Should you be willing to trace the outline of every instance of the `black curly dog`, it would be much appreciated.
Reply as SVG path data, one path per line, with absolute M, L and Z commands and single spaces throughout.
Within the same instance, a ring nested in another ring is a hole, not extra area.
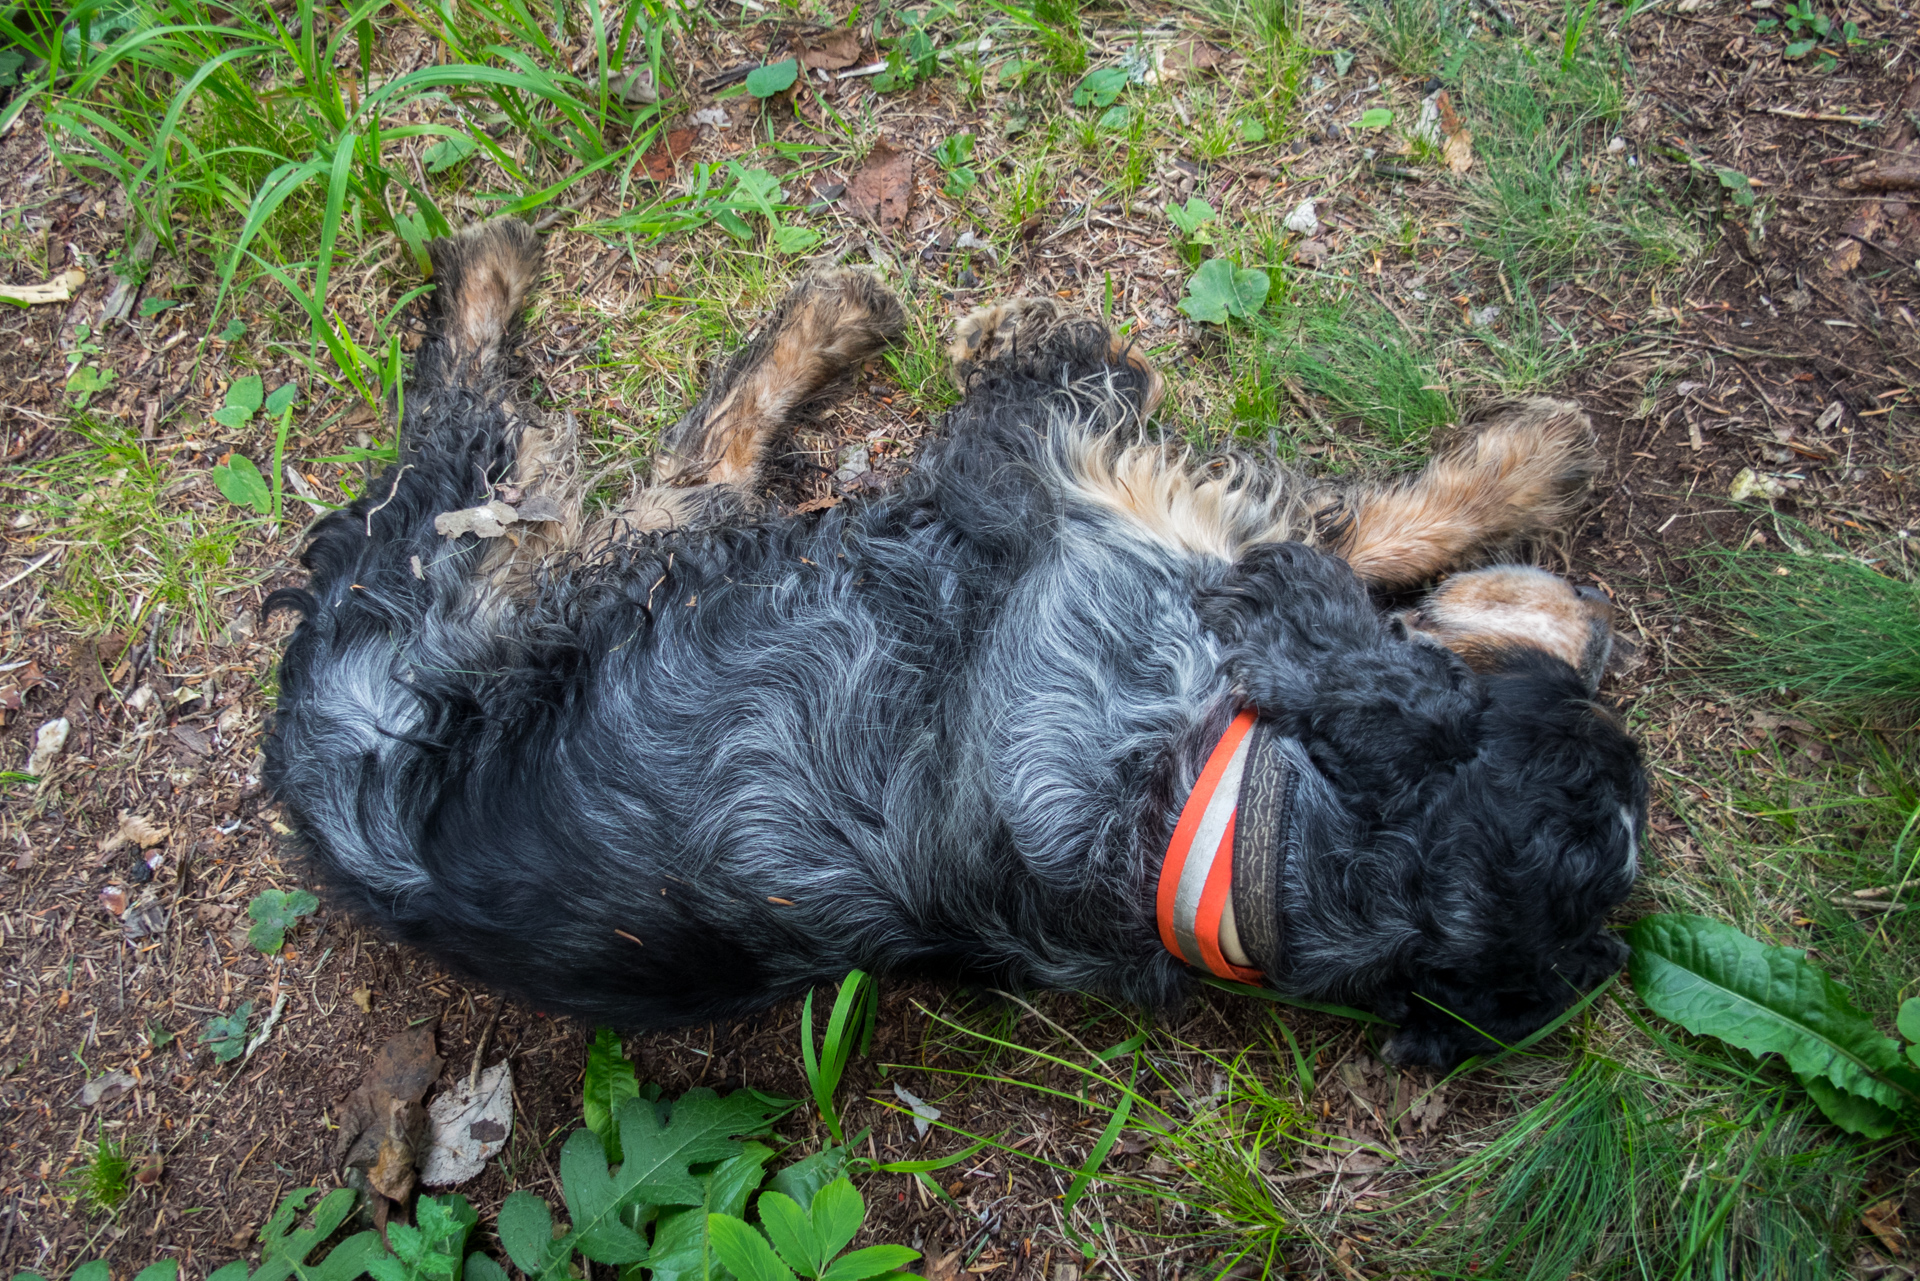
M 759 472 L 784 423 L 903 331 L 901 305 L 868 275 L 836 270 L 805 279 L 668 435 L 649 481 L 605 517 L 583 522 L 569 419 L 543 416 L 519 397 L 514 320 L 539 272 L 538 244 L 524 224 L 501 220 L 433 246 L 437 285 L 405 410 L 400 463 L 312 532 L 309 588 L 275 595 L 305 615 L 285 652 L 266 768 L 322 883 L 359 915 L 478 980 L 557 1010 L 637 1029 L 707 1021 L 765 1006 L 853 969 L 1099 992 L 1154 1007 L 1178 1001 L 1200 966 L 1310 998 L 1367 1006 L 1401 1025 L 1386 1051 L 1399 1062 L 1443 1064 L 1536 1030 L 1623 959 L 1603 920 L 1631 889 L 1647 791 L 1636 747 L 1592 694 L 1610 643 L 1607 603 L 1540 571 L 1507 564 L 1452 576 L 1412 611 L 1386 614 L 1368 592 L 1419 585 L 1562 519 L 1590 471 L 1589 428 L 1574 406 L 1543 400 L 1508 406 L 1420 474 L 1398 484 L 1327 489 L 1239 457 L 1194 458 L 1142 435 L 1163 381 L 1121 338 L 1042 299 L 986 308 L 963 320 L 953 353 L 964 400 L 893 492 L 787 520 L 761 512 Z

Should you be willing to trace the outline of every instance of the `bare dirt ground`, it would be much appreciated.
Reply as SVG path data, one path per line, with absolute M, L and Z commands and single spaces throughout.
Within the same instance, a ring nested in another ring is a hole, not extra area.
M 13 491 L 0 561 L 0 768 L 22 770 L 42 724 L 65 716 L 72 737 L 40 784 L 7 783 L 0 843 L 0 1267 L 59 1275 L 91 1256 L 128 1271 L 154 1257 L 177 1257 L 190 1277 L 258 1249 L 253 1235 L 289 1188 L 337 1184 L 331 1149 L 339 1105 L 385 1037 L 434 1016 L 450 1074 L 464 1074 L 483 1030 L 516 1071 L 516 1125 L 505 1158 L 464 1191 L 487 1217 L 516 1182 L 558 1202 L 555 1154 L 577 1119 L 587 1030 L 479 992 L 324 909 L 270 959 L 247 945 L 245 907 L 259 890 L 302 883 L 258 774 L 259 734 L 284 621 L 255 618 L 266 592 L 297 579 L 291 527 L 240 545 L 257 582 L 222 599 L 219 632 L 202 636 L 165 613 L 135 633 L 77 634 L 48 593 L 60 562 L 26 495 Z M 1920 375 L 1920 159 L 1912 159 L 1920 68 L 1908 19 L 1876 13 L 1882 52 L 1819 78 L 1755 47 L 1747 14 L 1663 7 L 1634 26 L 1639 82 L 1626 139 L 1639 152 L 1663 145 L 1701 159 L 1704 172 L 1668 166 L 1681 194 L 1725 164 L 1752 177 L 1773 213 L 1757 241 L 1737 218 L 1717 223 L 1706 258 L 1659 296 L 1616 297 L 1565 284 L 1544 305 L 1570 331 L 1617 345 L 1565 390 L 1594 413 L 1608 465 L 1569 565 L 1616 593 L 1645 659 L 1610 691 L 1638 714 L 1654 757 L 1685 755 L 1706 739 L 1756 735 L 1731 705 L 1676 695 L 1691 665 L 1687 549 L 1746 537 L 1752 520 L 1726 500 L 1743 468 L 1779 479 L 1783 508 L 1817 526 L 1910 529 L 1920 453 L 1909 409 Z M 916 157 L 913 214 L 897 228 L 842 230 L 914 281 L 914 307 L 937 327 L 992 296 L 1044 292 L 1098 308 L 1108 287 L 1172 373 L 1218 357 L 1218 341 L 1174 312 L 1184 274 L 1159 223 L 1134 210 L 1088 205 L 1097 185 L 1069 176 L 1032 229 L 998 259 L 951 248 L 951 221 L 926 152 L 957 129 L 995 124 L 940 81 L 879 102 L 885 134 Z M 128 213 L 124 199 L 61 171 L 31 110 L 0 144 L 0 206 L 38 229 L 0 273 L 13 284 L 43 279 L 73 252 L 97 267 L 73 302 L 0 313 L 0 457 L 17 469 L 75 449 L 63 387 L 74 324 L 98 320 Z M 1404 1105 L 1426 1083 L 1381 1069 L 1360 1030 L 1333 1018 L 1286 1011 L 1296 1037 L 1320 1050 L 1312 1122 L 1347 1142 L 1347 1158 L 1300 1168 L 1301 1206 L 1375 1209 L 1397 1185 L 1395 1165 L 1443 1159 L 1514 1106 L 1510 1090 L 1459 1082 L 1416 1117 Z M 185 304 L 97 336 L 117 379 L 94 410 L 128 422 L 179 477 L 167 501 L 219 509 L 206 469 L 236 445 L 206 420 L 232 371 L 221 352 L 195 362 L 213 264 L 189 237 L 148 283 Z M 851 1127 L 874 1126 L 867 1151 L 883 1159 L 958 1149 L 951 1135 L 916 1142 L 895 1111 L 856 1100 L 902 1081 L 976 1133 L 1030 1134 L 1029 1151 L 1077 1162 L 1099 1127 L 1094 1115 L 988 1085 L 956 1091 L 928 1070 L 976 1061 L 977 1049 L 932 1018 L 962 999 L 930 987 L 887 988 L 875 1047 L 845 1087 Z M 943 1173 L 959 1211 L 899 1175 L 868 1187 L 871 1237 L 964 1254 L 972 1271 L 1006 1280 L 1060 1275 L 1059 1180 L 1046 1171 L 994 1156 Z M 1161 158 L 1150 205 L 1197 190 L 1229 215 L 1333 193 L 1333 252 L 1376 205 L 1443 222 L 1450 193 L 1354 175 L 1356 142 L 1301 140 L 1283 164 Z M 932 420 L 923 392 L 881 367 L 800 435 L 773 484 L 787 507 L 846 500 L 903 469 Z M 749 1020 L 630 1039 L 642 1075 L 672 1092 L 697 1083 L 803 1096 L 795 1007 Z M 615 319 L 677 291 L 682 251 L 663 247 L 661 271 L 563 227 L 552 234 L 550 291 Z M 537 311 L 527 349 L 554 405 L 618 398 L 574 307 Z M 113 1218 L 77 1214 L 63 1180 L 102 1134 L 165 1165 Z M 1266 1007 L 1209 992 L 1168 1023 L 1183 1041 L 1214 1049 L 1271 1044 Z M 220 1067 L 196 1040 L 206 1019 L 243 1001 L 281 1014 L 270 1035 L 241 1061 Z M 674 51 L 685 82 L 779 51 L 786 34 L 767 23 Z M 296 457 L 338 454 L 376 422 L 341 398 L 319 399 L 299 419 Z M 1446 262 L 1388 262 L 1367 285 L 1390 299 L 1450 267 L 1485 299 L 1502 283 L 1461 249 Z M 1366 1275 L 1363 1236 L 1299 1251 L 1299 1275 Z M 1157 1207 L 1116 1201 L 1122 1237 L 1150 1256 Z M 1101 1045 L 1100 1008 L 1068 996 L 1038 1005 Z M 1208 1251 L 1112 1265 L 1115 1274 L 1176 1277 L 1206 1262 Z M 165 829 L 156 872 L 135 845 L 114 842 L 126 815 Z M 693 158 L 719 159 L 742 148 L 742 132 L 706 129 L 691 140 Z M 1340 425 L 1301 420 L 1286 430 L 1337 454 Z M 300 371 L 269 348 L 249 357 L 270 387 Z M 102 905 L 111 886 L 145 914 L 145 934 Z M 112 1071 L 135 1083 L 89 1106 L 83 1088 Z M 781 1128 L 809 1151 L 825 1132 L 802 1112 Z M 1686 857 L 1672 813 L 1655 809 L 1667 856 Z M 869 472 L 837 479 L 847 447 L 867 445 Z M 321 501 L 340 501 L 336 474 L 316 467 L 308 477 Z M 396 298 L 408 282 L 375 264 L 376 289 Z M 1121 1147 L 1120 1168 L 1147 1171 L 1154 1155 Z M 856 80 L 829 89 L 844 112 L 863 90 Z M 615 214 L 605 190 L 584 200 L 583 215 Z M 1186 399 L 1179 412 L 1204 420 L 1214 407 Z M 1023 1012 L 1020 1036 L 1051 1036 Z M 257 293 L 242 314 L 275 305 Z

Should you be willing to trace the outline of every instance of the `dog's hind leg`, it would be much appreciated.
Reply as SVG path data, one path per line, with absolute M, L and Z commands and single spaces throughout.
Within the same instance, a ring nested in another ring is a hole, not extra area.
M 603 533 L 708 527 L 750 517 L 760 509 L 758 486 L 772 444 L 802 409 L 851 370 L 898 340 L 905 329 L 905 314 L 897 298 L 873 276 L 853 269 L 832 269 L 808 275 L 784 299 L 754 337 L 728 360 L 692 409 L 666 431 L 648 483 L 634 491 Z
M 477 564 L 472 539 L 451 549 L 435 528 L 438 515 L 486 503 L 512 471 L 523 420 L 514 402 L 519 370 L 515 352 L 518 315 L 540 272 L 541 247 L 529 225 L 503 218 L 429 244 L 436 284 L 427 307 L 426 331 L 404 399 L 398 462 L 370 484 L 366 493 L 345 511 L 333 513 L 318 523 L 303 560 L 313 574 L 311 593 L 321 608 L 396 622 L 419 615 L 430 580 L 450 586 L 470 580 Z
M 1456 446 L 1437 457 L 1409 481 L 1354 489 L 1321 515 L 1321 545 L 1345 558 L 1362 580 L 1377 588 L 1396 589 L 1416 586 L 1487 557 L 1515 542 L 1561 528 L 1576 508 L 1597 469 L 1593 430 L 1587 417 L 1574 403 L 1538 398 L 1499 408 Z

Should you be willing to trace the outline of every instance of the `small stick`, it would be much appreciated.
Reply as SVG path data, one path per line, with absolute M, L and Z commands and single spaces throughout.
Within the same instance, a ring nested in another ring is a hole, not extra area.
M 58 556 L 65 549 L 63 545 L 54 548 L 29 564 L 18 573 L 4 583 L 0 583 L 0 591 L 6 590 L 24 579 Z
M 1779 107 L 1770 106 L 1763 109 L 1768 114 L 1801 120 L 1848 124 L 1864 127 L 1878 127 L 1881 122 L 1877 117 L 1865 117 L 1836 113 L 1808 112 Z
M 407 464 L 402 466 L 391 487 L 388 498 L 378 505 L 368 510 L 366 514 L 366 529 L 367 537 L 371 538 L 371 517 L 391 503 L 397 494 L 397 488 L 406 471 L 413 468 L 414 464 Z

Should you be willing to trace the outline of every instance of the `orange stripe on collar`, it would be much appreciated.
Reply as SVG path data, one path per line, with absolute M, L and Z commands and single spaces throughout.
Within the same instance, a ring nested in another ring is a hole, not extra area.
M 1221 919 L 1231 896 L 1235 813 L 1256 715 L 1251 708 L 1236 715 L 1211 754 L 1183 808 L 1163 862 L 1156 896 L 1156 916 L 1163 945 L 1181 960 L 1220 977 L 1251 983 L 1261 982 L 1262 973 L 1230 964 L 1223 955 L 1219 939 Z

